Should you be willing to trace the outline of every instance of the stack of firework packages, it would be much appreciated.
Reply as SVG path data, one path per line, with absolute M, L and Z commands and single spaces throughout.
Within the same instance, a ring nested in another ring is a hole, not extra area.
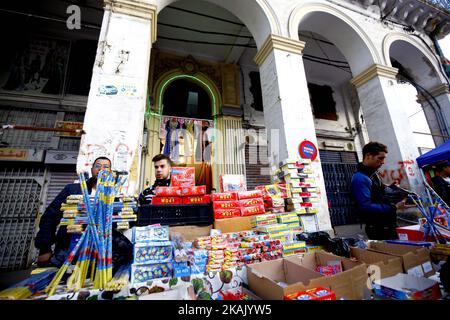
M 243 237 L 240 243 L 238 251 L 239 265 L 245 265 L 270 260 L 278 259 L 282 257 L 282 246 L 280 240 L 275 240 L 270 238 L 269 234 L 258 234 L 254 233 Z
M 285 212 L 285 200 L 283 200 L 287 198 L 287 192 L 285 184 L 276 184 L 272 185 L 258 186 L 254 189 L 260 190 L 263 192 L 263 196 L 264 204 L 266 211 L 274 213 L 281 213 Z
M 71 195 L 67 197 L 66 202 L 61 205 L 61 210 L 63 213 L 63 217 L 60 224 L 67 226 L 67 233 L 81 234 L 88 223 L 87 210 L 84 202 L 83 195 Z M 117 224 L 117 230 L 126 230 L 130 228 L 129 222 L 134 222 L 138 219 L 136 214 L 137 206 L 137 201 L 132 197 L 128 197 L 121 195 L 114 198 L 112 221 Z M 94 197 L 90 197 L 90 202 L 93 206 Z
M 212 194 L 212 199 L 215 219 L 220 219 L 237 217 L 242 216 L 251 216 L 265 213 L 263 194 L 261 190 L 256 190 L 252 191 L 244 191 L 234 192 L 216 193 Z
M 300 160 L 288 160 L 284 162 L 280 168 L 279 177 L 281 179 L 285 182 L 288 188 L 289 196 L 287 207 L 288 211 L 294 211 L 299 214 L 314 214 L 318 213 L 319 199 L 317 195 L 317 185 L 314 177 L 314 173 L 311 167 L 311 159 L 302 159 Z
M 134 253 L 134 262 L 131 269 L 131 284 L 146 282 L 155 279 L 172 277 L 173 246 L 171 241 L 169 241 L 169 226 L 151 225 L 152 226 L 139 227 L 135 227 L 133 231 Z
M 218 235 L 216 236 L 204 237 L 197 239 L 197 246 L 201 249 L 207 250 L 207 257 L 206 272 L 211 273 L 218 272 L 232 268 L 237 266 L 237 250 L 232 246 L 228 243 L 222 235 Z

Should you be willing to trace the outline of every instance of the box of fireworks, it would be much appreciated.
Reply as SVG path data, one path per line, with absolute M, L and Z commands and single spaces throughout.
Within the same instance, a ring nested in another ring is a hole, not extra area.
M 400 273 L 394 276 L 382 279 L 378 279 L 374 281 L 374 290 L 376 295 L 379 296 L 391 299 L 400 300 L 437 300 L 441 298 L 441 292 L 438 282 L 424 277 L 418 277 L 402 273 Z
M 141 242 L 165 241 L 169 241 L 169 226 L 153 225 L 141 227 L 133 227 L 133 234 L 132 238 L 134 243 Z
M 241 207 L 241 215 L 244 216 L 251 216 L 265 213 L 264 205 L 256 205 L 258 206 L 245 207 Z
M 244 242 L 248 242 L 250 243 L 262 241 L 270 240 L 270 236 L 267 234 L 258 234 L 254 235 L 245 236 L 242 238 L 242 242 L 241 244 L 244 248 Z
M 396 231 L 399 239 L 401 240 L 418 241 L 423 241 L 425 236 L 420 224 L 418 224 L 416 225 L 401 227 L 396 228 Z
M 305 241 L 295 241 L 295 242 L 284 244 L 283 245 L 283 253 L 287 253 L 291 251 L 294 251 L 298 249 L 304 249 L 305 251 L 304 253 L 306 253 L 306 244 Z
M 245 191 L 247 190 L 246 185 L 245 176 L 243 175 L 222 174 L 219 178 L 221 192 L 236 191 Z
M 317 197 L 309 197 L 304 199 L 313 204 L 318 203 L 319 203 L 319 198 Z
M 223 209 L 238 209 L 240 208 L 240 204 L 239 201 L 214 201 L 213 204 L 213 208 L 214 210 Z
M 277 219 L 279 223 L 283 223 L 299 221 L 299 217 L 294 213 L 282 213 L 276 215 L 276 219 Z
M 152 205 L 171 205 L 182 204 L 183 202 L 182 198 L 180 197 L 164 197 L 156 196 L 152 198 Z
M 262 198 L 253 198 L 251 199 L 239 200 L 239 203 L 240 207 L 246 207 L 257 206 L 264 205 L 264 202 Z
M 262 198 L 263 196 L 263 194 L 261 190 L 254 190 L 250 191 L 239 191 L 238 194 L 238 199 L 241 200 L 258 198 Z
M 155 241 L 153 242 L 141 242 L 135 243 L 134 248 L 134 264 L 139 265 L 157 263 L 168 262 L 172 260 L 173 254 L 173 247 L 172 242 L 168 241 Z
M 328 273 L 329 275 L 321 278 L 320 285 L 331 290 L 335 293 L 338 299 L 342 298 L 352 300 L 356 299 L 360 301 L 363 297 L 364 289 L 367 285 L 367 267 L 364 263 L 353 261 L 350 259 L 338 256 L 325 252 L 316 252 L 285 258 L 291 262 L 300 265 L 321 275 L 323 275 L 316 271 L 318 266 L 326 266 L 339 262 L 342 266 L 342 271 L 335 274 L 332 272 Z M 321 268 L 324 273 L 326 268 Z
M 209 204 L 211 201 L 211 196 L 209 195 L 205 195 L 201 196 L 197 196 L 187 197 L 182 198 L 183 200 L 183 204 Z
M 191 274 L 191 269 L 188 264 L 187 262 L 174 262 L 172 263 L 173 269 L 173 277 L 179 278 L 184 277 L 189 277 Z
M 266 188 L 266 185 L 261 185 L 263 186 L 257 186 L 256 185 L 255 190 L 258 190 L 262 191 L 263 195 L 263 198 L 270 198 L 270 194 L 268 192 Z
M 160 263 L 143 265 L 139 265 L 133 264 L 131 274 L 131 283 L 140 283 L 149 281 L 155 279 L 163 278 L 172 277 L 172 264 L 169 262 L 165 263 Z
M 182 186 L 180 187 L 189 186 L 195 186 L 195 168 L 193 167 L 172 167 L 171 178 L 171 186 Z
M 397 244 L 392 244 L 381 242 L 370 242 L 368 248 L 370 250 L 388 254 L 402 258 L 403 272 L 409 274 L 420 276 L 424 276 L 428 277 L 436 273 L 431 263 L 430 255 L 430 251 L 429 249 Z
M 216 220 L 219 219 L 225 219 L 239 217 L 241 216 L 241 210 L 238 208 L 232 208 L 230 209 L 215 209 L 214 212 L 214 217 Z
M 364 263 L 369 266 L 375 266 L 379 268 L 379 273 L 381 278 L 390 277 L 403 272 L 402 263 L 401 259 L 398 257 L 368 250 L 361 249 L 356 247 L 351 247 L 350 249 L 351 257 L 355 258 L 359 261 Z
M 255 228 L 255 231 L 266 233 L 283 231 L 287 229 L 286 228 L 284 225 L 278 223 L 274 223 L 276 224 L 261 226 Z
M 155 188 L 155 195 L 158 197 L 180 197 L 182 194 L 181 187 L 160 187 L 160 186 Z
M 211 195 L 211 199 L 213 202 L 218 201 L 237 201 L 238 199 L 237 192 L 225 192 L 223 193 L 212 193 Z
M 212 228 L 212 225 L 202 226 L 188 225 L 190 226 L 176 226 L 170 227 L 170 235 L 171 237 L 176 234 L 180 234 L 182 237 L 184 241 L 192 241 L 198 238 L 199 237 L 209 236 L 210 232 Z
M 311 214 L 317 214 L 319 212 L 319 208 L 315 207 L 308 207 L 310 208 L 306 208 L 306 213 Z
M 274 207 L 268 210 L 271 212 L 274 213 L 284 213 L 285 211 L 284 205 L 283 207 Z
M 250 216 L 240 216 L 242 217 L 238 217 L 227 219 L 221 219 L 214 221 L 214 229 L 218 229 L 222 231 L 223 233 L 232 232 L 236 232 L 250 230 L 252 229 L 251 225 Z
M 288 228 L 292 230 L 292 231 L 296 231 L 301 232 L 302 230 L 301 225 L 300 227 L 300 223 L 297 219 L 297 221 L 291 222 L 279 222 L 282 224 L 286 226 L 286 228 Z
M 181 193 L 183 197 L 190 196 L 202 196 L 206 194 L 206 186 L 204 185 L 200 186 L 187 186 L 181 187 Z
M 326 265 L 317 266 L 315 270 L 315 271 L 320 273 L 326 276 L 331 276 L 339 273 L 342 272 L 342 266 L 340 261 L 328 261 Z
M 282 300 L 286 295 L 298 292 L 317 287 L 322 287 L 321 282 L 323 276 L 302 266 L 283 258 L 274 260 L 251 264 L 247 266 L 247 276 L 250 290 L 263 299 L 268 300 Z
M 308 290 L 287 295 L 284 298 L 284 300 L 336 300 L 336 295 L 330 290 L 323 288 L 314 288 Z
M 321 246 L 306 246 L 306 248 L 308 252 L 308 253 L 319 252 L 323 250 L 323 247 Z
M 263 215 L 259 215 L 251 216 L 250 222 L 251 220 L 251 226 L 254 227 L 262 226 L 266 225 L 273 224 L 277 223 L 276 215 L 274 214 L 261 214 Z

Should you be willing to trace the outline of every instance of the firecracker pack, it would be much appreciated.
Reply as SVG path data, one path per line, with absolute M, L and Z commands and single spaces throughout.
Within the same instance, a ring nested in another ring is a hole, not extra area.
M 220 175 L 219 180 L 220 184 L 221 192 L 236 191 L 243 191 L 247 190 L 246 185 L 245 177 L 244 175 L 240 175 L 222 174 L 224 175 Z
M 179 186 L 183 187 L 188 186 L 195 186 L 195 168 L 193 167 L 172 167 L 171 178 L 171 186 Z
M 183 198 L 183 204 L 209 204 L 211 201 L 211 196 L 209 195 L 204 195 L 202 196 L 183 197 L 182 200 Z
M 322 265 L 316 266 L 315 271 L 321 273 L 322 275 L 329 276 L 334 275 L 338 273 L 342 272 L 342 265 L 341 261 L 330 261 L 324 266 Z
M 254 190 L 250 191 L 239 191 L 238 194 L 238 199 L 241 200 L 257 198 L 262 198 L 263 196 L 263 194 L 261 190 Z
M 160 263 L 143 265 L 139 265 L 133 264 L 131 274 L 131 284 L 145 282 L 156 279 L 165 278 L 171 278 L 173 273 L 172 270 L 172 264 L 169 262 L 165 263 Z
M 169 241 L 169 226 L 153 225 L 148 225 L 150 226 L 136 227 L 133 228 L 133 242 L 136 243 L 141 242 L 164 241 Z
M 251 216 L 250 221 L 252 227 L 256 227 L 260 226 L 269 225 L 277 223 L 277 218 L 275 214 L 264 214 L 260 215 Z
M 238 208 L 234 208 L 232 209 L 218 209 L 214 210 L 214 218 L 217 219 L 225 219 L 229 218 L 240 217 L 241 215 L 241 210 Z
M 178 205 L 183 204 L 183 199 L 180 197 L 168 197 L 156 196 L 152 198 L 152 205 Z
M 264 205 L 256 205 L 258 206 L 245 207 L 241 207 L 241 215 L 244 216 L 250 216 L 254 215 L 263 214 L 265 213 L 265 210 Z
M 284 300 L 336 300 L 336 296 L 335 293 L 327 289 L 319 287 L 320 288 L 315 288 L 291 294 L 288 294 L 284 296 Z
M 182 195 L 181 187 L 156 187 L 155 190 L 155 195 L 159 197 L 181 197 Z
M 214 210 L 223 209 L 238 209 L 240 208 L 240 204 L 239 201 L 214 201 L 213 204 L 213 208 Z
M 199 196 L 206 195 L 206 186 L 202 185 L 204 186 L 189 186 L 181 187 L 181 194 L 183 197 L 190 196 Z
M 171 262 L 173 255 L 173 247 L 172 242 L 168 241 L 156 241 L 154 242 L 139 242 L 134 245 L 134 264 L 137 265 L 167 262 Z
M 250 207 L 255 206 L 264 205 L 264 202 L 262 198 L 253 198 L 251 199 L 239 200 L 239 206 L 242 207 Z
M 227 192 L 223 193 L 212 193 L 211 195 L 211 199 L 213 202 L 216 201 L 237 201 L 238 199 L 238 197 L 237 192 Z

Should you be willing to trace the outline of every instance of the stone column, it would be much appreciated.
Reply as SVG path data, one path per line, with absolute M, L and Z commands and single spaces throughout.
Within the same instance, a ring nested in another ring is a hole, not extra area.
M 105 0 L 105 9 L 92 78 L 83 129 L 87 133 L 82 137 L 77 166 L 77 171 L 88 171 L 97 156 L 108 156 L 112 161 L 112 169 L 128 172 L 129 183 L 124 190 L 125 193 L 134 194 L 138 192 L 138 187 L 145 107 L 147 94 L 147 85 L 152 44 L 156 39 L 156 7 L 143 2 L 124 0 Z
M 396 179 L 400 180 L 402 186 L 420 193 L 423 189 L 421 176 L 416 161 L 415 161 L 419 154 L 409 122 L 400 102 L 401 96 L 399 96 L 396 90 L 397 83 L 396 80 L 398 69 L 381 65 L 375 64 L 351 80 L 357 89 L 358 94 L 367 130 L 371 141 L 377 141 L 385 144 L 388 148 L 388 154 L 384 166 L 380 169 L 380 173 L 385 183 L 391 183 Z
M 448 84 L 442 84 L 427 91 L 434 97 L 434 99 L 427 94 L 418 96 L 418 101 L 422 106 L 431 132 L 436 146 L 437 146 L 450 139 L 450 92 Z
M 309 140 L 317 146 L 317 140 L 304 67 L 302 53 L 305 43 L 274 35 L 270 35 L 255 57 L 255 62 L 259 65 L 264 106 L 264 115 L 269 145 L 269 161 L 271 165 L 277 167 L 280 161 L 288 159 L 300 159 L 299 146 L 302 141 Z M 317 216 L 318 229 L 326 231 L 332 228 L 330 219 L 323 175 L 319 157 L 313 163 L 320 194 L 320 207 Z

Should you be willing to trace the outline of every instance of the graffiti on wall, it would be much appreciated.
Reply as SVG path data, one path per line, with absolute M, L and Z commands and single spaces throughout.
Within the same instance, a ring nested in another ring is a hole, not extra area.
M 407 183 L 408 177 L 412 178 L 416 177 L 416 173 L 413 168 L 414 160 L 406 159 L 408 160 L 399 161 L 397 168 L 389 169 L 389 168 L 379 171 L 379 175 L 384 182 L 389 184 L 396 182 L 401 185 L 403 182 Z

